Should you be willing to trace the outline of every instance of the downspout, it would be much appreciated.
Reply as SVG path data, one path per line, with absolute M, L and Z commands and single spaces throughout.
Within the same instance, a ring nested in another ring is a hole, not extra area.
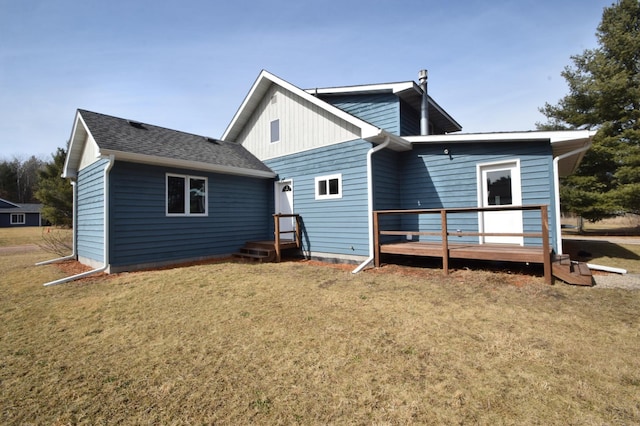
M 72 230 L 73 234 L 72 239 L 72 254 L 70 255 L 54 259 L 40 262 L 36 263 L 35 266 L 41 266 L 64 261 L 72 259 L 76 259 L 76 214 L 77 192 L 76 180 L 71 180 L 70 183 L 73 187 L 72 192 Z
M 560 187 L 559 179 L 558 164 L 560 160 L 580 153 L 588 150 L 592 145 L 590 141 L 586 146 L 564 154 L 554 158 L 553 163 L 554 185 L 555 210 L 556 230 L 556 238 L 558 250 L 558 255 L 563 254 L 563 250 L 561 225 L 560 196 L 559 185 Z
M 374 260 L 373 217 L 373 187 L 372 164 L 372 158 L 373 154 L 389 146 L 391 141 L 389 135 L 386 135 L 383 143 L 370 149 L 367 153 L 367 188 L 368 194 L 367 198 L 368 204 L 368 224 L 369 246 L 369 257 L 355 269 L 351 272 L 354 274 L 358 273 Z
M 104 263 L 102 267 L 68 277 L 43 284 L 43 286 L 52 286 L 77 280 L 88 276 L 104 272 L 109 268 L 109 219 L 110 215 L 109 208 L 109 174 L 114 164 L 115 160 L 114 155 L 109 155 L 108 159 L 108 163 L 104 171 L 104 241 L 103 245 L 104 251 Z M 74 211 L 74 253 L 75 251 L 75 213 Z

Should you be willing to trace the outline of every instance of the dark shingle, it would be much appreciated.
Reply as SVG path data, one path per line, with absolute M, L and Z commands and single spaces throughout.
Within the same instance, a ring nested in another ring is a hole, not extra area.
M 271 172 L 269 168 L 242 146 L 236 143 L 223 141 L 143 123 L 133 121 L 84 110 L 78 110 L 95 141 L 101 149 L 125 152 L 163 158 L 198 162 L 221 166 L 260 171 Z

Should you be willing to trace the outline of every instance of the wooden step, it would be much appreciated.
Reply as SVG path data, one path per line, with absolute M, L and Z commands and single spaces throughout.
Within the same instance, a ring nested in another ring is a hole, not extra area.
M 571 261 L 567 255 L 553 257 L 552 266 L 552 275 L 568 284 L 574 285 L 589 286 L 594 285 L 592 274 L 586 263 Z
M 241 248 L 239 252 L 233 254 L 234 257 L 261 262 L 271 262 L 275 260 L 275 249 L 265 248 L 257 246 L 246 246 Z

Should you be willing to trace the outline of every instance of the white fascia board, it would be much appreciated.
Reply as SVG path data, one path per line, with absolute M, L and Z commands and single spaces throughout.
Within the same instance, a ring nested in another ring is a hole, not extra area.
M 83 145 L 86 138 L 86 135 L 90 133 L 79 111 L 77 111 L 73 127 L 71 133 L 69 146 L 67 150 L 67 154 L 63 168 L 62 178 L 75 178 L 77 175 L 80 159 L 82 155 Z
M 362 85 L 321 88 L 306 89 L 305 92 L 313 95 L 316 94 L 339 94 L 362 93 L 375 93 L 377 92 L 382 93 L 387 92 L 392 93 L 396 93 L 411 89 L 415 90 L 419 93 L 421 93 L 420 89 L 414 82 L 410 81 L 408 82 L 389 83 Z
M 270 171 L 263 171 L 206 163 L 194 161 L 152 156 L 127 152 L 110 150 L 100 150 L 100 155 L 106 159 L 112 154 L 116 160 L 159 166 L 201 171 L 241 176 L 263 178 L 274 178 L 276 174 Z
M 585 130 L 568 130 L 566 131 L 536 131 L 485 133 L 471 134 L 471 133 L 417 136 L 410 136 L 404 137 L 409 143 L 448 143 L 481 142 L 500 142 L 525 141 L 548 140 L 552 144 L 556 144 L 568 141 L 583 140 L 589 140 L 596 132 Z
M 286 81 L 272 74 L 265 70 L 263 70 L 252 87 L 221 138 L 223 141 L 233 141 L 239 132 L 238 126 L 244 125 L 245 120 L 242 119 L 252 114 L 258 100 L 253 98 L 257 96 L 261 98 L 264 94 L 268 86 L 272 83 L 277 85 L 297 95 L 316 106 L 325 110 L 333 115 L 358 127 L 361 131 L 361 139 L 367 139 L 379 136 L 381 129 L 370 124 L 342 110 L 327 103 Z

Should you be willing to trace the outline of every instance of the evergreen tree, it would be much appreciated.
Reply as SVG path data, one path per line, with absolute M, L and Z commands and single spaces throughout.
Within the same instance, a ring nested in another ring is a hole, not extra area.
M 555 105 L 546 104 L 540 111 L 549 119 L 548 123 L 537 125 L 542 129 L 598 129 L 591 148 L 586 154 L 577 172 L 562 181 L 561 195 L 564 211 L 571 211 L 591 221 L 595 221 L 625 212 L 640 213 L 640 3 L 636 0 L 620 0 L 605 9 L 596 33 L 599 47 L 571 57 L 574 66 L 567 66 L 562 74 L 569 87 L 569 93 Z
M 35 195 L 43 205 L 42 211 L 41 211 L 43 218 L 55 225 L 71 227 L 73 222 L 73 188 L 67 180 L 61 177 L 63 171 L 66 155 L 66 150 L 62 148 L 58 148 L 55 154 L 52 155 L 53 161 L 45 164 L 39 175 L 38 189 Z

